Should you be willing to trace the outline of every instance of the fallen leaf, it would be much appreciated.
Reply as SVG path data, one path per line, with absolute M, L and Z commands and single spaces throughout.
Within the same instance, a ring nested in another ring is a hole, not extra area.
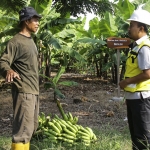
M 112 111 L 108 111 L 110 112 L 107 112 L 106 116 L 109 117 L 113 117 L 114 116 L 114 112 Z

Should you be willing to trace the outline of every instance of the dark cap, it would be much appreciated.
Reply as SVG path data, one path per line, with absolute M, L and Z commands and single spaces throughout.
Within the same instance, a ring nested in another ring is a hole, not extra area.
M 23 21 L 27 20 L 33 17 L 34 16 L 41 18 L 42 16 L 38 14 L 34 8 L 32 7 L 24 7 L 23 9 L 19 11 L 19 18 L 20 22 Z

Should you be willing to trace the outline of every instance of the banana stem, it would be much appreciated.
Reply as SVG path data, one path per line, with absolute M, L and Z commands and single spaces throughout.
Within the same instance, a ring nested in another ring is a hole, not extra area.
M 57 105 L 62 116 L 65 121 L 67 121 L 68 120 L 66 115 L 60 103 L 60 100 L 57 99 L 57 101 L 56 99 Z

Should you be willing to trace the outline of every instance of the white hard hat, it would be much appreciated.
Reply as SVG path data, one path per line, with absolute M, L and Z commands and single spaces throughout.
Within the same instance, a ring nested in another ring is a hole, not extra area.
M 134 11 L 130 18 L 126 20 L 131 21 L 135 21 L 143 23 L 147 25 L 150 25 L 150 13 L 147 11 L 142 9 L 142 7 L 145 5 L 143 4 L 141 5 L 135 10 Z

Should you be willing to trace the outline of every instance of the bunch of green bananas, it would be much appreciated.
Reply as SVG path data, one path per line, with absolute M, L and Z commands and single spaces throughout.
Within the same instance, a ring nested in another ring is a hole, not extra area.
M 79 117 L 73 117 L 71 113 L 70 112 L 65 116 L 69 117 L 67 121 L 63 119 L 62 119 L 56 115 L 55 116 L 53 119 L 50 119 L 50 116 L 45 117 L 44 118 L 42 113 L 42 119 L 39 115 L 39 120 L 40 124 L 39 127 L 34 136 L 37 136 L 38 134 L 42 136 L 43 141 L 49 141 L 54 143 L 63 142 L 74 145 L 75 144 L 82 143 L 86 145 L 87 146 L 96 141 L 97 140 L 96 136 L 93 132 L 91 128 L 87 127 L 84 128 L 83 126 L 77 124 L 78 118 Z M 42 120 L 43 119 L 45 120 Z
M 77 124 L 78 120 L 78 117 L 76 116 L 73 117 L 71 113 L 69 111 L 66 115 L 65 113 L 67 120 L 65 121 L 69 121 L 73 124 Z

